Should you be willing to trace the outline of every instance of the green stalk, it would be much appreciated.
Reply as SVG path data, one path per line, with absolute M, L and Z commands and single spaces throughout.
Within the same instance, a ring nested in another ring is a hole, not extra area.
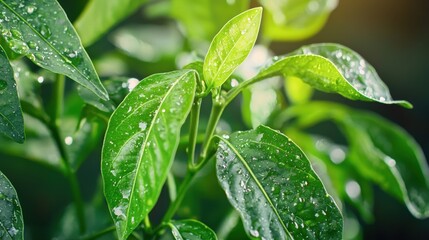
M 77 178 L 75 173 L 70 165 L 70 162 L 64 142 L 59 130 L 60 129 L 61 117 L 63 110 L 64 91 L 65 83 L 65 79 L 64 75 L 58 74 L 54 86 L 54 95 L 53 93 L 54 106 L 51 119 L 48 127 L 58 149 L 60 153 L 62 162 L 63 162 L 65 169 L 65 174 L 69 182 L 73 199 L 75 205 L 77 217 L 79 224 L 80 234 L 85 233 L 86 229 L 85 219 L 84 212 L 84 206 Z
M 191 112 L 190 119 L 190 128 L 188 146 L 187 152 L 188 154 L 188 169 L 190 169 L 194 166 L 195 162 L 195 151 L 198 132 L 199 117 L 200 115 L 201 103 L 202 99 L 197 97 L 194 101 Z

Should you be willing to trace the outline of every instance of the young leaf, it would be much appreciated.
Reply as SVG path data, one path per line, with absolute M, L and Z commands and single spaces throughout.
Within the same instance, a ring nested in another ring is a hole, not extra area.
M 152 209 L 158 198 L 170 168 L 179 142 L 180 130 L 191 108 L 196 88 L 196 81 L 195 70 L 180 70 L 167 73 L 152 75 L 142 80 L 127 96 L 114 112 L 110 119 L 103 146 L 102 157 L 102 172 L 105 196 L 120 238 L 125 239 L 140 223 Z
M 25 138 L 24 127 L 24 123 L 19 100 L 15 83 L 13 70 L 5 53 L 0 46 L 0 132 L 17 142 L 23 143 Z
M 299 40 L 307 38 L 317 33 L 325 24 L 330 14 L 336 7 L 338 0 L 293 0 L 283 1 L 259 0 L 262 6 L 267 10 L 263 20 L 263 33 L 265 37 L 274 40 Z
M 217 173 L 219 181 L 232 205 L 239 211 L 248 234 L 253 238 L 272 239 L 340 239 L 343 225 L 341 213 L 317 176 L 313 171 L 308 160 L 299 148 L 287 137 L 264 126 L 260 126 L 254 130 L 235 133 L 228 138 L 221 138 L 216 156 L 217 160 Z
M 274 75 L 293 76 L 299 78 L 316 89 L 327 92 L 336 92 L 347 98 L 354 100 L 373 101 L 386 104 L 398 104 L 407 108 L 413 108 L 410 103 L 402 100 L 398 101 L 393 100 L 387 87 L 382 81 L 372 66 L 367 62 L 357 53 L 343 46 L 336 44 L 312 44 L 314 45 L 305 46 L 284 57 L 275 57 L 272 62 L 262 69 L 256 77 L 257 79 L 266 78 Z
M 259 7 L 248 10 L 238 15 L 225 24 L 212 41 L 205 59 L 203 68 L 204 78 L 208 89 L 221 86 L 239 65 L 243 62 L 250 52 L 256 40 L 258 35 L 262 12 L 262 8 Z
M 82 13 L 79 17 L 74 24 L 81 38 L 83 46 L 89 46 L 112 27 L 136 10 L 140 6 L 148 0 L 91 0 L 87 5 Z
M 6 240 L 13 240 L 24 239 L 24 226 L 22 212 L 18 197 L 16 192 L 13 186 L 4 174 L 0 171 L 0 234 L 0 238 Z
M 12 50 L 20 54 L 25 55 L 33 62 L 41 67 L 56 73 L 62 74 L 67 76 L 89 89 L 103 99 L 108 99 L 106 91 L 102 85 L 90 59 L 83 47 L 82 47 L 78 36 L 63 10 L 56 0 L 42 1 L 34 1 L 0 0 L 0 19 L 4 20 L 0 26 L 0 30 L 4 38 Z
M 192 0 L 171 0 L 171 13 L 183 26 L 186 32 L 186 36 L 197 43 L 204 41 L 209 42 L 215 35 L 218 30 L 230 19 L 247 9 L 249 5 L 249 0 L 236 0 L 232 1 L 228 0 L 218 0 L 214 1 L 210 0 L 200 0 L 196 1 Z
M 173 221 L 169 223 L 170 228 L 171 226 L 172 233 L 175 239 L 178 240 L 216 240 L 217 238 L 214 232 L 208 227 L 204 224 L 198 221 L 194 220 L 181 220 L 179 221 Z

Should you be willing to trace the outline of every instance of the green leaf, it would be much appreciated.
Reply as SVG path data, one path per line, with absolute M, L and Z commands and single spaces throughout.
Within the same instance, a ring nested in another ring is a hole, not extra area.
M 144 3 L 148 0 L 91 0 L 87 5 L 84 10 L 74 24 L 84 46 L 89 46 L 111 28 L 135 11 Z
M 425 158 L 420 147 L 411 136 L 398 126 L 379 116 L 361 111 L 355 111 L 347 108 L 341 105 L 321 102 L 315 102 L 288 109 L 290 117 L 297 117 L 298 126 L 303 127 L 308 127 L 323 120 L 333 120 L 340 125 L 342 129 L 345 133 L 350 145 L 347 158 L 358 172 L 363 176 L 379 185 L 384 190 L 397 198 L 402 199 L 412 214 L 419 218 L 424 218 L 429 217 L 429 168 Z
M 56 73 L 65 75 L 94 92 L 98 96 L 104 99 L 108 99 L 107 93 L 101 83 L 90 59 L 80 42 L 79 37 L 61 7 L 56 0 L 44 1 L 39 1 L 33 0 L 24 2 L 15 0 L 0 0 L 0 19 L 4 19 L 0 26 L 0 31 L 12 50 L 20 54 L 25 55 L 33 62 L 41 67 Z
M 403 200 L 410 211 L 416 218 L 425 218 L 429 217 L 429 168 L 421 149 L 411 136 L 402 129 L 394 124 L 380 117 L 370 114 L 356 113 L 351 115 L 343 121 L 351 146 L 356 152 L 351 154 L 357 154 L 354 164 L 361 170 L 364 175 L 369 177 L 387 191 Z M 366 161 L 361 160 L 366 157 Z
M 240 212 L 245 227 L 249 236 L 253 238 L 272 239 L 307 239 L 340 239 L 343 225 L 341 213 L 317 176 L 313 171 L 307 158 L 297 146 L 284 135 L 264 126 L 260 126 L 254 130 L 235 133 L 228 138 L 221 138 L 216 156 L 217 160 L 217 173 L 219 181 L 232 205 Z
M 314 45 L 305 46 L 295 51 L 290 55 L 279 57 L 274 57 L 272 62 L 262 69 L 255 79 L 261 79 L 276 75 L 282 75 L 288 77 L 292 76 L 297 77 L 313 87 L 321 91 L 338 93 L 347 98 L 354 100 L 373 101 L 385 104 L 398 104 L 407 108 L 412 108 L 412 105 L 406 101 L 393 101 L 387 86 L 382 81 L 372 66 L 367 62 L 357 53 L 343 46 L 336 44 L 312 44 Z
M 290 77 L 285 78 L 285 91 L 288 97 L 289 101 L 293 104 L 301 104 L 307 102 L 311 99 L 313 93 L 313 89 L 310 85 L 306 84 L 300 79 L 292 76 Z
M 105 196 L 120 238 L 125 239 L 135 229 L 151 210 L 156 203 L 172 163 L 179 142 L 180 130 L 192 106 L 196 86 L 195 71 L 191 70 L 180 70 L 167 73 L 152 75 L 142 80 L 127 96 L 111 116 L 103 145 L 102 158 L 102 172 Z
M 15 83 L 13 70 L 5 53 L 3 49 L 0 46 L 0 132 L 10 138 L 19 143 L 23 143 L 25 139 L 24 127 L 24 123 L 22 113 Z
M 183 26 L 186 32 L 186 36 L 192 40 L 190 41 L 201 42 L 205 41 L 209 42 L 227 21 L 247 9 L 249 5 L 249 0 L 218 0 L 214 1 L 210 0 L 200 0 L 196 1 L 192 0 L 172 0 L 171 7 L 171 15 L 178 20 Z
M 181 220 L 179 221 L 173 221 L 169 223 L 170 228 L 171 226 L 172 233 L 175 239 L 178 240 L 216 240 L 217 238 L 214 232 L 208 227 L 204 224 L 198 221 L 194 220 Z
M 6 240 L 24 239 L 24 226 L 22 212 L 18 197 L 16 192 L 12 184 L 2 172 L 0 172 L 0 229 L 0 238 Z
M 258 35 L 262 12 L 262 8 L 259 7 L 248 10 L 238 15 L 225 24 L 221 30 L 217 34 L 212 41 L 205 59 L 203 68 L 204 78 L 208 89 L 221 86 L 241 63 L 243 62 L 253 48 Z
M 263 33 L 265 37 L 274 40 L 292 40 L 294 41 L 308 38 L 317 33 L 325 24 L 330 14 L 335 8 L 337 4 L 338 0 L 290 0 L 286 1 L 278 0 L 258 0 L 266 10 L 263 21 Z

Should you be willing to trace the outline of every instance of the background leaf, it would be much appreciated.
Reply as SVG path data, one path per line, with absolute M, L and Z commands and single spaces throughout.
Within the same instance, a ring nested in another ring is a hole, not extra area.
M 345 97 L 353 100 L 374 101 L 386 104 L 398 104 L 409 109 L 413 106 L 406 101 L 393 101 L 387 86 L 382 81 L 372 66 L 368 63 L 357 53 L 343 46 L 336 44 L 314 44 L 312 45 L 304 46 L 288 55 L 281 57 L 274 57 L 272 62 L 266 65 L 256 77 L 257 79 L 269 77 L 275 75 L 292 76 L 297 77 L 313 87 L 321 91 L 338 93 Z
M 118 231 L 120 238 L 125 238 L 138 226 L 141 221 L 150 211 L 156 203 L 172 163 L 179 141 L 179 135 L 181 126 L 184 122 L 190 110 L 194 97 L 196 85 L 195 72 L 191 70 L 180 70 L 167 73 L 152 75 L 142 80 L 117 108 L 111 117 L 104 142 L 102 156 L 102 172 L 104 184 L 104 190 L 107 202 Z
M 107 94 L 101 83 L 89 57 L 84 49 L 81 45 L 79 38 L 61 6 L 55 0 L 47 1 L 41 1 L 31 0 L 23 2 L 15 0 L 0 0 L 0 19 L 5 19 L 0 26 L 0 30 L 4 38 L 14 52 L 25 55 L 33 62 L 41 67 L 56 73 L 62 74 L 67 76 L 89 89 L 101 98 L 108 99 Z
M 0 238 L 6 240 L 24 239 L 24 226 L 22 212 L 20 204 L 18 198 L 17 194 L 13 186 L 10 182 L 2 172 L 0 172 L 0 234 Z
M 238 15 L 225 24 L 212 41 L 204 62 L 203 73 L 204 71 L 204 79 L 208 88 L 218 87 L 222 85 L 239 65 L 244 61 L 252 49 L 258 36 L 259 28 L 262 12 L 262 8 L 255 8 L 246 11 Z
M 0 132 L 4 134 L 15 141 L 20 143 L 24 142 L 25 137 L 24 128 L 24 123 L 20 105 L 16 87 L 16 83 L 14 79 L 14 75 L 13 70 L 5 53 L 0 46 L 0 112 Z
M 315 239 L 336 239 L 341 238 L 343 222 L 341 214 L 331 197 L 327 194 L 325 189 L 318 177 L 313 171 L 308 160 L 299 148 L 285 136 L 266 127 L 261 126 L 253 130 L 235 133 L 226 139 L 221 139 L 216 156 L 217 160 L 217 173 L 220 184 L 225 191 L 230 202 L 241 214 L 247 233 L 253 238 L 276 239 L 284 239 L 292 237 L 298 239 L 310 238 Z
M 263 36 L 273 40 L 301 40 L 310 37 L 318 32 L 325 24 L 330 14 L 335 8 L 338 2 L 337 0 L 290 0 L 286 1 L 282 0 L 259 0 L 259 1 L 266 11 L 263 20 Z
M 249 7 L 249 0 L 236 0 L 232 1 L 228 0 L 219 0 L 215 1 L 209 0 L 201 0 L 197 1 L 191 0 L 172 0 L 171 7 L 171 15 L 179 21 L 183 26 L 186 32 L 186 36 L 190 38 L 192 42 L 200 44 L 206 42 L 210 42 L 215 35 L 227 21 L 244 11 Z
M 216 240 L 217 238 L 214 232 L 208 227 L 204 224 L 198 221 L 194 220 L 182 220 L 178 221 L 173 221 L 169 224 L 171 228 L 172 232 L 173 235 L 176 240 Z
M 75 25 L 77 31 L 81 37 L 82 43 L 85 46 L 89 46 L 101 36 L 111 28 L 128 16 L 133 12 L 137 10 L 137 8 L 148 0 L 91 0 L 87 5 L 82 13 L 76 21 L 74 25 Z
M 355 111 L 341 105 L 322 102 L 312 102 L 314 103 L 299 106 L 290 109 L 290 115 L 298 118 L 295 126 L 304 127 L 308 127 L 324 120 L 333 120 L 341 127 L 347 138 L 350 146 L 348 151 L 347 158 L 357 171 L 363 176 L 377 184 L 383 189 L 397 198 L 402 199 L 412 214 L 419 218 L 424 218 L 428 217 L 429 211 L 429 168 L 425 158 L 420 147 L 411 136 L 398 126 L 385 119 L 374 114 L 370 114 L 362 111 Z

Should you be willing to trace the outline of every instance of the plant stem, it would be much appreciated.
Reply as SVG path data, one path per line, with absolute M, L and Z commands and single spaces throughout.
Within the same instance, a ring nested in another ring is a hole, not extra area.
M 210 146 L 211 141 L 215 131 L 220 118 L 226 105 L 221 103 L 223 102 L 214 99 L 213 101 L 213 105 L 211 111 L 209 121 L 207 126 L 206 133 L 202 146 L 202 150 L 200 154 L 200 161 L 199 166 L 202 161 L 206 161 L 207 160 L 207 156 Z
M 191 121 L 190 122 L 190 128 L 188 146 L 187 152 L 188 154 L 188 169 L 190 169 L 194 166 L 195 156 L 195 150 L 197 138 L 198 130 L 199 119 L 202 99 L 200 98 L 195 98 L 192 108 L 190 117 Z
M 79 224 L 80 234 L 85 233 L 86 229 L 85 219 L 84 212 L 84 206 L 78 182 L 76 175 L 74 171 L 71 167 L 64 141 L 60 133 L 61 115 L 62 117 L 63 107 L 64 93 L 65 79 L 64 75 L 58 74 L 54 86 L 54 92 L 53 96 L 55 107 L 54 105 L 52 116 L 48 125 L 50 132 L 61 155 L 61 159 L 65 168 L 65 174 L 69 182 L 73 199 L 75 205 L 77 217 Z
M 167 224 L 171 219 L 172 218 L 179 207 L 185 195 L 185 194 L 189 187 L 192 180 L 195 175 L 196 171 L 189 171 L 188 169 L 188 171 L 180 186 L 178 190 L 178 193 L 176 199 L 171 203 L 164 216 L 161 223 L 163 224 Z

